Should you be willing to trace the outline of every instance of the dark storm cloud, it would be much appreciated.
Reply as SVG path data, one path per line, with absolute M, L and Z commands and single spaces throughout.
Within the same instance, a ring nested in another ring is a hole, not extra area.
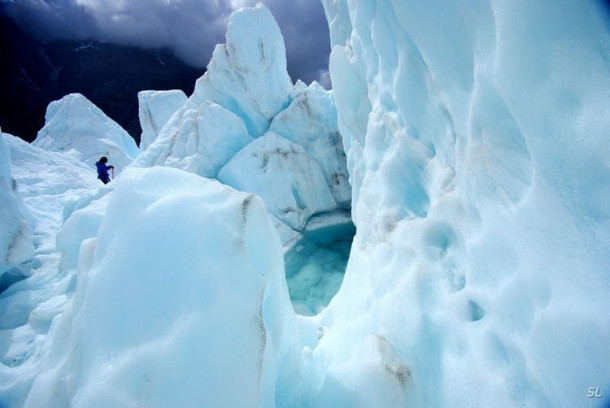
M 92 37 L 102 41 L 142 47 L 167 47 L 173 49 L 176 55 L 190 64 L 200 67 L 207 65 L 215 44 L 223 42 L 228 18 L 233 10 L 246 5 L 254 5 L 256 1 L 244 0 L 24 0 L 0 0 L 4 12 L 10 15 L 19 25 L 46 40 L 62 38 L 67 39 L 82 39 Z M 329 52 L 328 29 L 320 0 L 269 0 L 263 2 L 269 7 L 278 22 L 285 38 L 289 71 L 294 80 L 301 79 L 308 83 L 312 80 L 325 79 Z
M 95 25 L 91 15 L 84 8 L 61 1 L 51 1 L 47 2 L 43 1 L 27 0 L 0 0 L 0 11 L 11 16 L 21 27 L 43 39 L 66 38 L 80 38 L 84 36 L 91 35 L 92 29 Z
M 227 20 L 232 10 L 230 4 L 208 0 L 18 0 L 8 1 L 4 0 L 6 13 L 12 16 L 20 26 L 33 32 L 40 38 L 45 39 L 69 38 L 78 39 L 93 37 L 102 41 L 144 47 L 168 47 L 174 50 L 177 55 L 189 63 L 201 67 L 206 65 L 215 43 L 222 41 Z

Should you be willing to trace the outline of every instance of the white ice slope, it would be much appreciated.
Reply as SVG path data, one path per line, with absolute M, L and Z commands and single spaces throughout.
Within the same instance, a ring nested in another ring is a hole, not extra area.
M 45 118 L 45 125 L 38 133 L 33 145 L 49 151 L 58 152 L 67 152 L 72 151 L 76 158 L 93 167 L 101 156 L 106 156 L 118 173 L 138 156 L 139 150 L 132 137 L 114 121 L 108 117 L 96 106 L 81 94 L 69 94 L 60 99 L 49 104 Z

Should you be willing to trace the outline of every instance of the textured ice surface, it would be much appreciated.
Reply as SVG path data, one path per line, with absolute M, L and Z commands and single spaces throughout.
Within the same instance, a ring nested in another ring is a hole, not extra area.
M 17 185 L 12 176 L 11 167 L 11 154 L 5 138 L 15 138 L 9 134 L 3 134 L 0 129 L 0 247 L 0 292 L 6 288 L 12 281 L 19 278 L 23 273 L 17 266 L 33 257 L 34 251 L 31 223 L 27 210 L 18 194 Z
M 337 206 L 335 202 L 318 163 L 309 156 L 303 147 L 276 134 L 269 132 L 264 136 L 257 139 L 237 154 L 218 174 L 218 180 L 242 191 L 247 191 L 255 193 L 263 198 L 267 205 L 270 213 L 294 229 L 299 230 L 303 229 L 308 217 L 315 213 L 331 210 Z
M 226 43 L 217 45 L 206 72 L 196 83 L 193 94 L 188 101 L 197 106 L 206 100 L 210 100 L 228 109 L 243 120 L 251 136 L 258 137 L 266 132 L 273 117 L 288 105 L 293 91 L 293 84 L 286 70 L 285 46 L 279 27 L 268 9 L 260 4 L 254 8 L 244 9 L 233 14 L 227 28 Z
M 137 167 L 163 166 L 176 167 L 205 177 L 218 178 L 223 182 L 243 191 L 260 194 L 271 214 L 284 225 L 276 223 L 283 245 L 289 247 L 312 214 L 342 208 L 350 208 L 351 193 L 341 135 L 338 131 L 333 95 L 314 82 L 308 87 L 302 81 L 293 86 L 286 70 L 285 49 L 280 31 L 269 11 L 262 4 L 254 8 L 243 9 L 231 16 L 226 37 L 226 44 L 218 45 L 204 75 L 198 80 L 193 95 L 166 121 L 155 140 L 133 163 Z M 154 94 L 154 105 L 163 105 L 166 96 Z M 155 109 L 168 113 L 176 108 L 168 105 Z
M 496 407 L 596 406 L 601 403 L 587 398 L 587 389 L 598 384 L 610 385 L 610 370 L 605 362 L 610 338 L 608 321 L 610 278 L 610 183 L 608 131 L 610 124 L 609 34 L 601 13 L 590 1 L 557 3 L 551 1 L 469 2 L 361 1 L 325 0 L 333 45 L 330 67 L 339 118 L 353 189 L 353 218 L 358 228 L 343 285 L 319 322 L 329 328 L 314 351 L 315 360 L 324 363 L 326 376 L 314 401 L 316 406 L 335 406 L 338 401 L 353 401 L 356 406 Z
M 129 170 L 108 186 L 100 187 L 88 167 L 68 154 L 46 151 L 7 135 L 7 143 L 12 155 L 12 174 L 19 182 L 24 200 L 36 219 L 35 240 L 37 244 L 32 275 L 0 293 L 0 405 L 9 407 L 131 406 L 135 403 L 148 406 L 226 406 L 273 406 L 276 395 L 286 391 L 276 389 L 277 379 L 299 371 L 299 337 L 286 287 L 281 244 L 261 199 L 179 170 L 159 168 Z
M 206 177 L 216 177 L 220 168 L 226 164 L 232 157 L 252 140 L 242 120 L 228 110 L 208 100 L 197 107 L 193 107 L 189 102 L 176 112 L 163 128 L 156 142 L 138 157 L 133 165 L 142 167 L 156 165 L 162 165 L 179 168 Z
M 94 170 L 69 154 L 50 152 L 31 145 L 18 138 L 4 134 L 4 140 L 10 151 L 12 176 L 17 182 L 19 193 L 32 219 L 33 230 L 34 256 L 32 260 L 20 265 L 22 280 L 14 283 L 0 295 L 0 407 L 22 407 L 35 375 L 39 373 L 51 341 L 47 335 L 53 319 L 63 310 L 74 289 L 74 270 L 68 271 L 59 267 L 59 254 L 56 248 L 56 234 L 62 224 L 65 207 L 75 208 L 79 202 L 88 201 L 86 197 L 104 194 L 109 188 L 101 188 Z M 0 211 L 6 209 L 7 201 L 0 203 Z
M 475 407 L 603 406 L 604 399 L 586 399 L 590 388 L 610 386 L 608 365 L 610 264 L 608 106 L 610 88 L 608 31 L 592 2 L 527 1 L 459 3 L 399 1 L 326 1 L 332 40 L 331 74 L 353 191 L 353 217 L 358 228 L 341 288 L 320 316 L 294 318 L 282 273 L 281 244 L 261 201 L 249 195 L 175 169 L 134 169 L 108 187 L 97 190 L 86 187 L 90 170 L 67 157 L 8 139 L 13 162 L 11 170 L 26 203 L 37 220 L 36 273 L 0 294 L 1 359 L 0 405 L 25 406 L 144 406 Z M 261 98 L 263 114 L 253 114 L 253 95 L 240 105 L 228 103 L 243 95 L 242 65 L 226 57 L 249 54 L 247 61 L 278 61 L 269 48 L 249 41 L 262 37 L 234 24 L 246 16 L 267 15 L 260 7 L 232 21 L 231 46 L 216 48 L 228 65 L 217 67 L 221 80 L 205 91 L 215 97 L 226 84 L 227 94 L 211 101 L 237 117 L 251 136 L 264 147 L 263 152 L 283 146 L 303 157 L 290 166 L 318 167 L 316 178 L 327 179 L 307 147 L 267 131 L 267 126 L 307 88 L 301 84 L 281 92 L 283 81 L 262 75 L 271 99 Z M 298 234 L 280 227 L 288 239 L 313 238 L 336 215 L 319 213 L 308 219 Z M 298 289 L 321 276 L 319 267 L 305 264 L 303 275 L 288 273 Z M 243 167 L 259 178 L 265 161 L 252 155 Z M 314 285 L 321 300 L 336 283 L 330 278 Z M 187 102 L 182 110 L 199 109 L 203 100 Z M 65 228 L 56 236 L 62 259 L 54 247 L 57 228 L 65 218 Z M 238 35 L 247 36 L 247 47 L 240 50 Z M 317 304 L 306 301 L 300 305 L 313 312 Z M 313 257 L 335 262 L 322 251 Z M 286 185 L 299 186 L 296 181 L 287 176 Z
M 55 338 L 46 363 L 28 395 L 25 407 L 102 406 L 130 406 L 135 403 L 150 406 L 234 406 L 265 405 L 274 394 L 273 383 L 265 381 L 266 376 L 276 377 L 285 352 L 283 336 L 295 328 L 285 286 L 280 241 L 260 199 L 250 194 L 240 193 L 218 183 L 179 170 L 154 168 L 129 170 L 116 182 L 106 206 L 97 207 L 104 215 L 95 238 L 83 240 L 78 261 L 78 281 L 73 301 L 58 319 L 53 334 Z M 65 233 L 82 235 L 80 227 L 66 223 Z M 93 219 L 99 219 L 94 210 L 88 212 Z
M 341 136 L 338 129 L 335 104 L 331 92 L 325 90 L 317 82 L 313 82 L 308 88 L 296 93 L 292 102 L 287 108 L 274 117 L 269 130 L 285 138 L 303 146 L 312 158 L 318 162 L 336 201 L 339 205 L 349 208 L 351 197 L 351 191 Z
M 81 94 L 69 94 L 61 99 L 50 103 L 45 116 L 45 126 L 39 131 L 36 139 L 32 144 L 43 149 L 56 152 L 73 151 L 76 157 L 92 167 L 102 155 L 109 159 L 109 163 L 115 166 L 118 173 L 137 156 L 139 151 L 133 139 L 129 134 Z
M 138 93 L 139 111 L 139 119 L 142 131 L 140 145 L 140 150 L 145 150 L 157 137 L 161 129 L 174 113 L 183 106 L 187 99 L 187 97 L 183 91 L 179 90 L 170 90 L 168 91 L 142 91 Z

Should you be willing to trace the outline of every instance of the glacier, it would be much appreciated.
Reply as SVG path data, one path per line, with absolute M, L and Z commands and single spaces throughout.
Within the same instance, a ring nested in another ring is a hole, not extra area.
M 180 90 L 170 90 L 168 91 L 142 91 L 138 93 L 138 114 L 142 131 L 140 138 L 140 149 L 144 150 L 157 138 L 160 131 L 175 112 L 183 106 L 187 99 L 186 94 Z
M 336 204 L 319 165 L 307 153 L 303 147 L 272 132 L 268 132 L 241 150 L 223 167 L 218 175 L 218 179 L 223 183 L 244 191 L 250 191 L 266 199 L 270 212 L 275 215 L 286 224 L 296 230 L 302 230 L 308 218 L 314 213 L 330 211 L 335 208 Z
M 219 44 L 206 72 L 197 82 L 193 94 L 185 101 L 179 92 L 146 91 L 140 93 L 140 121 L 147 134 L 142 140 L 142 152 L 134 162 L 135 167 L 168 166 L 218 180 L 239 190 L 257 194 L 263 199 L 279 234 L 287 257 L 291 259 L 289 289 L 293 303 L 301 313 L 314 314 L 326 306 L 340 286 L 354 232 L 349 213 L 351 206 L 351 188 L 332 94 L 313 81 L 309 86 L 300 81 L 292 85 L 286 70 L 284 45 L 275 20 L 266 7 L 257 7 L 236 13 L 228 27 L 225 44 Z M 319 230 L 342 232 L 326 234 L 334 239 L 317 242 L 310 239 L 312 226 Z M 244 31 L 248 31 L 249 46 L 240 43 Z M 324 285 L 327 276 L 333 276 L 328 285 Z M 251 53 L 254 46 L 259 47 L 257 53 Z M 312 262 L 301 262 L 306 256 Z
M 59 100 L 49 103 L 45 117 L 45 125 L 39 132 L 33 144 L 45 150 L 59 152 L 71 152 L 78 159 L 90 165 L 98 161 L 100 157 L 107 156 L 118 173 L 138 156 L 139 150 L 135 142 L 128 133 L 83 95 L 75 93 L 64 96 Z
M 119 142 L 108 132 L 95 133 L 96 143 L 78 145 L 79 132 L 71 132 L 58 150 L 63 133 L 54 131 L 45 143 L 28 144 L 5 133 L 0 140 L 0 178 L 30 224 L 32 246 L 20 265 L 28 277 L 0 292 L 0 405 L 12 407 L 233 406 L 290 407 L 605 407 L 609 388 L 610 300 L 610 161 L 606 134 L 610 119 L 610 35 L 597 2 L 480 1 L 460 3 L 379 0 L 323 0 L 331 35 L 330 72 L 333 92 L 287 78 L 281 33 L 265 6 L 244 9 L 231 16 L 225 44 L 219 46 L 192 96 L 150 92 L 141 95 L 140 121 L 148 133 L 141 153 L 124 147 L 136 159 L 108 186 L 100 186 L 82 155 L 92 145 Z M 75 110 L 52 124 L 57 129 L 80 118 Z M 350 251 L 344 276 L 339 257 L 345 251 Z
M 343 390 L 365 406 L 571 406 L 601 406 L 605 401 L 586 398 L 591 387 L 608 388 L 610 377 L 607 361 L 610 332 L 609 319 L 610 204 L 608 124 L 610 40 L 604 13 L 595 2 L 510 1 L 444 2 L 324 0 L 331 33 L 330 71 L 352 184 L 352 211 L 357 230 L 343 284 L 320 321 L 331 328 L 314 351 L 327 366 L 321 393 Z M 362 351 L 376 347 L 378 356 L 390 348 L 404 370 L 385 370 L 386 379 L 371 390 L 375 372 L 384 373 L 383 357 L 373 358 Z

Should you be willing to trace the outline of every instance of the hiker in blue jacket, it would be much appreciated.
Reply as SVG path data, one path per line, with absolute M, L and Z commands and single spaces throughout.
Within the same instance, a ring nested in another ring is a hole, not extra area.
M 101 157 L 99 161 L 95 163 L 97 168 L 98 175 L 98 179 L 99 179 L 105 184 L 106 184 L 111 181 L 109 175 L 108 170 L 110 169 L 114 169 L 113 165 L 109 166 L 105 166 L 108 161 L 109 160 L 105 157 Z

